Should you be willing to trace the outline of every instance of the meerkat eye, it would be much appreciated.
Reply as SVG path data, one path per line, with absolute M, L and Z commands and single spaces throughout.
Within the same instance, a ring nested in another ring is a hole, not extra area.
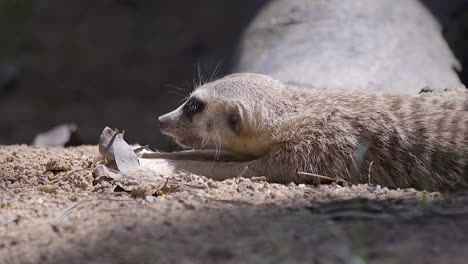
M 186 103 L 182 109 L 183 113 L 190 119 L 196 114 L 202 112 L 205 106 L 205 104 L 201 101 L 195 98 L 190 98 Z
M 239 113 L 236 108 L 236 110 L 234 110 L 229 113 L 228 114 L 227 118 L 227 122 L 230 128 L 238 135 L 240 135 L 241 130 L 240 121 L 240 117 Z

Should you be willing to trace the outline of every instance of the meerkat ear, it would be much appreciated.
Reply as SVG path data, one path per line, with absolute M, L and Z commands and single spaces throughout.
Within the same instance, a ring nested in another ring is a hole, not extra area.
M 241 105 L 235 104 L 230 107 L 230 108 L 227 115 L 227 122 L 229 126 L 235 133 L 235 134 L 239 136 L 242 133 L 243 129 L 243 113 L 240 106 Z

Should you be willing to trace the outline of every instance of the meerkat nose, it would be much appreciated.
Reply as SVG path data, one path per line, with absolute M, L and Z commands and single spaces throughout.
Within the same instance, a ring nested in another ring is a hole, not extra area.
M 165 120 L 164 116 L 159 116 L 158 119 L 158 123 L 161 130 L 165 129 L 167 126 L 167 122 L 165 122 Z

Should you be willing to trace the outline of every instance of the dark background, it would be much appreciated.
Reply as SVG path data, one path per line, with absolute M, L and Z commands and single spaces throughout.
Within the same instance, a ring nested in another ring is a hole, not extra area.
M 52 0 L 0 0 L 0 144 L 31 143 L 36 134 L 64 122 L 75 122 L 79 128 L 79 134 L 85 143 L 95 144 L 102 129 L 106 125 L 126 130 L 126 138 L 131 142 L 138 142 L 162 149 L 168 149 L 167 142 L 161 141 L 155 117 L 175 108 L 198 80 L 198 67 L 205 78 L 212 74 L 217 64 L 221 63 L 219 77 L 229 72 L 235 55 L 236 45 L 244 28 L 267 0 L 247 0 L 225 1 L 213 0 L 193 1 L 173 0 L 169 1 L 143 0 L 86 0 L 74 1 Z M 449 1 L 425 0 L 426 4 L 436 16 L 444 27 L 443 33 L 453 51 L 464 67 L 468 70 L 468 0 L 453 0 Z M 463 83 L 468 83 L 468 75 L 466 70 L 460 73 Z

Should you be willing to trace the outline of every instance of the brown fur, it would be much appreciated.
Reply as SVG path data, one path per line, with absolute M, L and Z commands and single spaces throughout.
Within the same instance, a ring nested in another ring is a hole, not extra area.
M 292 181 L 298 183 L 311 181 L 313 177 L 297 174 L 305 172 L 346 180 L 353 183 L 366 183 L 370 174 L 370 183 L 393 187 L 413 187 L 424 189 L 450 190 L 468 186 L 468 114 L 466 101 L 437 98 L 349 91 L 312 90 L 285 84 L 263 75 L 253 74 L 235 74 L 197 88 L 191 95 L 204 103 L 203 112 L 194 114 L 191 121 L 183 116 L 183 106 L 159 118 L 166 128 L 162 131 L 171 136 L 180 144 L 187 148 L 208 149 L 194 152 L 166 153 L 156 153 L 147 157 L 171 159 L 176 168 L 218 179 L 235 177 L 241 174 L 245 177 L 266 176 L 273 182 L 287 183 Z M 206 151 L 206 158 L 201 158 L 200 154 Z

